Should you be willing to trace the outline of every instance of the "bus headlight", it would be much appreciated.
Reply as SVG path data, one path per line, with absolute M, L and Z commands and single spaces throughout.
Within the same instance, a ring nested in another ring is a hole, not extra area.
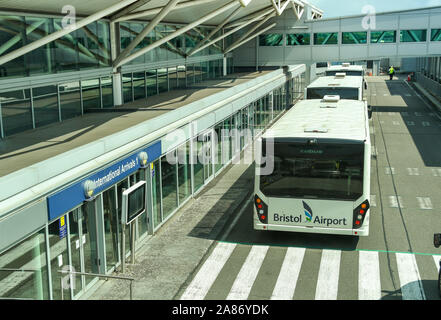
M 261 223 L 268 224 L 268 207 L 262 200 L 259 196 L 255 195 L 255 200 L 254 202 L 258 218 Z

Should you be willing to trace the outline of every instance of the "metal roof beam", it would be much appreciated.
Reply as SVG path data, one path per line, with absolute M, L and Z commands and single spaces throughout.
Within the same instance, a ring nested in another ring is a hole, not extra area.
M 76 22 L 68 27 L 53 33 L 45 37 L 35 41 L 22 47 L 7 54 L 0 56 L 0 65 L 2 65 L 47 44 L 75 31 L 87 25 L 105 17 L 137 1 L 138 0 L 123 0 L 114 5 L 102 10 L 83 19 Z
M 200 41 L 188 54 L 188 56 L 190 56 L 194 54 L 201 46 L 209 40 L 219 31 L 235 16 L 236 16 L 238 12 L 243 8 L 241 7 L 239 7 L 233 11 L 225 20 L 214 29 L 211 32 L 208 36 Z
M 115 68 L 121 67 L 120 66 L 129 62 L 159 46 L 184 33 L 217 16 L 241 4 L 238 1 L 234 0 L 230 2 L 215 10 L 195 21 L 186 26 L 181 28 L 175 32 L 139 50 L 127 57 L 121 60 L 118 64 L 114 63 L 113 66 Z
M 272 5 L 270 5 L 260 10 L 253 12 L 249 14 L 245 17 L 240 18 L 231 22 L 224 26 L 226 27 L 223 28 L 230 28 L 238 26 L 245 22 L 249 21 L 251 19 L 255 18 L 255 17 L 260 15 L 263 13 L 267 12 L 268 10 L 273 8 Z
M 268 11 L 260 16 L 258 16 L 229 31 L 218 37 L 207 44 L 201 47 L 196 50 L 194 50 L 187 56 L 190 56 L 204 49 L 230 35 L 236 32 L 254 22 L 258 20 L 259 20 L 266 15 L 271 13 L 274 9 L 270 9 L 270 11 Z
M 226 47 L 225 52 L 229 52 L 231 48 L 235 48 L 239 43 L 241 43 L 250 36 L 251 36 L 253 32 L 259 28 L 264 24 L 271 18 L 275 16 L 276 16 L 277 13 L 276 12 L 272 12 L 263 20 L 257 24 L 249 30 L 242 36 L 236 41 L 227 48 Z
M 181 0 L 169 0 L 166 6 L 164 6 L 158 15 L 151 21 L 147 25 L 135 38 L 119 55 L 114 62 L 115 65 L 118 65 L 121 60 L 130 54 L 136 47 L 150 32 L 154 30 L 154 29 L 162 20 L 177 4 Z
M 152 0 L 138 0 L 138 1 L 121 10 L 111 17 L 111 19 L 112 21 L 117 19 L 130 13 L 134 11 L 151 1 Z
M 226 54 L 231 51 L 251 40 L 263 33 L 273 28 L 278 24 L 276 23 L 274 23 L 269 26 L 252 35 L 252 36 L 235 45 L 236 46 L 232 46 L 225 51 L 224 54 Z
M 113 21 L 118 22 L 137 19 L 142 18 L 160 13 L 163 8 L 164 7 L 159 7 L 155 8 L 149 9 L 119 17 Z M 197 5 L 200 5 L 212 2 L 217 0 L 191 0 L 189 1 L 185 1 L 181 3 L 177 4 L 173 10 L 177 10 L 186 8 Z

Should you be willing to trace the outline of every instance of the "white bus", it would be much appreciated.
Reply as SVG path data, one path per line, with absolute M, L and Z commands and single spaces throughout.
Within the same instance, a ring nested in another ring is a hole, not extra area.
M 328 67 L 325 74 L 327 76 L 334 76 L 338 73 L 346 73 L 347 76 L 359 76 L 364 77 L 365 72 L 363 66 L 355 65 L 351 65 L 348 63 L 344 63 L 341 65 L 336 65 Z
M 304 100 L 299 102 L 266 132 L 258 141 L 261 145 L 261 154 L 256 161 L 254 209 L 253 219 L 255 230 L 348 235 L 357 236 L 369 236 L 371 147 L 367 112 L 363 102 L 347 100 L 332 101 L 323 100 Z
M 321 99 L 327 95 L 339 95 L 341 99 L 356 100 L 362 101 L 364 97 L 364 93 L 363 78 L 356 76 L 347 76 L 343 72 L 342 74 L 338 73 L 337 75 L 333 76 L 322 77 L 318 78 L 305 88 L 305 95 L 306 99 Z

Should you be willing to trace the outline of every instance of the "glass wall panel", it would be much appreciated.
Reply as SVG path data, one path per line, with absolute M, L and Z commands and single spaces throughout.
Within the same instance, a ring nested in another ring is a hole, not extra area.
M 51 43 L 45 45 L 33 50 L 25 55 L 26 67 L 29 71 L 29 75 L 52 73 L 56 71 L 52 69 L 55 63 Z M 48 18 L 32 17 L 26 17 L 25 20 L 27 31 L 26 39 L 28 44 L 29 43 L 36 41 L 44 37 L 53 32 L 53 28 L 52 19 Z M 3 43 L 1 39 L 0 43 Z
M 179 204 L 181 205 L 184 201 L 190 197 L 191 193 L 191 176 L 190 153 L 190 142 L 185 143 L 185 144 L 178 148 L 178 179 L 179 187 L 178 185 L 179 193 Z
M 223 125 L 222 136 L 223 136 L 222 141 L 223 146 L 222 147 L 223 159 L 223 163 L 225 164 L 229 162 L 232 158 L 232 151 L 231 144 L 232 146 L 231 129 L 231 120 L 232 119 L 228 118 L 223 121 Z
M 283 46 L 283 34 L 265 34 L 259 36 L 259 45 L 262 46 Z
M 152 192 L 153 214 L 153 227 L 155 228 L 162 222 L 161 205 L 161 178 L 160 161 L 156 159 L 151 165 Z
M 403 42 L 425 42 L 427 39 L 427 30 L 401 30 L 400 33 L 400 41 Z
M 146 73 L 146 78 L 147 92 L 147 96 L 150 96 L 158 94 L 157 81 L 157 74 L 156 70 L 147 70 Z
M 83 244 L 84 266 L 84 272 L 89 273 L 99 273 L 98 264 L 97 232 L 96 211 L 96 204 L 95 200 L 90 202 L 86 202 L 82 207 L 83 216 L 82 217 L 82 240 Z M 87 286 L 95 277 L 87 276 L 89 277 L 85 277 Z
M 208 80 L 209 78 L 209 61 L 205 61 L 207 62 L 202 62 L 202 81 Z
M 195 82 L 195 66 L 192 64 L 190 64 L 186 66 L 186 81 L 187 87 L 191 87 Z
M 441 29 L 432 29 L 431 32 L 431 41 L 441 41 Z
M 134 100 L 142 99 L 146 98 L 146 94 L 145 77 L 145 72 L 135 72 L 137 73 L 133 73 L 133 77 L 134 95 Z
M 132 81 L 132 73 L 122 74 L 123 99 L 124 103 L 132 102 L 133 100 Z
M 119 234 L 120 221 L 116 205 L 117 203 L 115 188 L 113 187 L 103 193 L 103 198 L 104 232 L 105 236 L 106 256 L 106 271 L 108 272 L 118 264 L 120 255 L 119 252 L 120 245 Z
M 20 90 L 0 93 L 1 101 L 1 110 L 2 114 L 3 128 L 5 136 L 11 135 L 20 132 L 33 128 L 33 124 L 29 89 Z
M 178 88 L 178 81 L 177 68 L 175 67 L 171 68 L 168 68 L 169 75 L 169 82 L 170 90 L 174 90 Z
M 45 300 L 49 298 L 48 289 L 48 270 L 46 262 L 45 228 L 38 232 L 17 244 L 13 247 L 0 255 L 0 296 L 4 298 L 18 298 L 40 300 Z M 24 271 L 15 271 L 16 269 L 22 270 Z
M 69 268 L 73 271 L 80 272 L 82 271 L 81 260 L 81 239 L 80 230 L 81 208 L 69 212 L 69 237 L 71 256 L 71 267 Z M 68 283 L 73 287 L 73 292 L 74 296 L 82 290 L 82 276 L 73 277 L 73 281 Z
M 310 45 L 310 43 L 311 37 L 309 33 L 300 33 L 298 34 L 289 34 L 285 35 L 287 36 L 286 42 L 288 46 L 306 45 Z
M 166 219 L 177 207 L 177 164 L 172 164 L 168 162 L 166 155 L 161 158 L 161 167 L 162 189 L 162 196 L 163 214 L 163 218 Z M 176 158 L 176 151 L 173 151 L 173 158 Z
M 186 66 L 184 65 L 177 67 L 178 73 L 178 88 L 186 88 Z
M 64 216 L 48 225 L 48 242 L 50 246 L 49 255 L 51 270 L 52 292 L 54 300 L 61 300 L 61 285 L 60 278 L 64 279 L 67 275 L 59 273 L 60 270 L 69 270 L 68 266 L 70 265 L 69 260 L 68 249 L 67 226 L 67 216 Z M 63 300 L 70 300 L 70 289 L 68 285 L 63 288 Z M 66 281 L 65 281 L 62 283 L 71 283 Z
M 167 72 L 167 68 L 162 68 L 164 69 L 158 69 L 158 85 L 159 93 L 166 92 L 168 91 L 168 81 Z
M 100 79 L 92 79 L 90 80 L 84 80 L 81 82 L 82 92 L 83 106 L 83 110 L 93 109 L 97 109 L 101 108 L 100 85 Z
M 193 66 L 195 66 L 195 83 L 200 83 L 202 81 L 203 77 L 203 70 L 202 63 L 197 63 Z
M 129 184 L 128 179 L 123 180 L 117 184 L 117 190 L 118 210 L 118 217 L 121 217 L 122 211 L 122 196 L 123 192 L 129 188 Z M 125 231 L 125 242 L 124 240 L 125 245 L 125 249 L 126 257 L 130 250 L 130 245 L 131 233 L 130 235 L 131 228 L 126 226 Z M 121 229 L 121 238 L 123 233 Z
M 38 127 L 55 122 L 59 121 L 58 99 L 57 86 L 45 86 L 45 87 L 32 88 L 33 103 L 35 119 L 35 126 Z
M 201 157 L 198 155 L 202 153 L 203 147 L 203 140 L 201 136 L 201 139 L 197 138 L 196 137 L 193 141 L 193 155 L 192 160 L 194 171 L 194 192 L 197 192 L 204 184 L 204 166 Z
M 396 41 L 396 36 L 397 32 L 395 31 L 371 31 L 371 43 L 395 43 Z
M 215 171 L 218 172 L 223 166 L 223 157 L 222 150 L 223 144 L 222 146 L 222 141 L 223 135 L 222 137 L 223 122 L 221 122 L 221 123 L 215 126 L 215 131 L 214 129 L 215 135 L 214 139 L 215 145 Z
M 77 36 L 78 30 L 72 32 L 67 35 L 60 38 L 54 41 L 55 60 L 56 64 L 55 65 L 57 72 L 74 71 L 79 70 L 79 52 Z M 62 19 L 53 19 L 54 27 L 54 31 L 58 31 L 63 30 Z
M 345 44 L 366 44 L 367 42 L 367 32 L 343 32 L 342 35 L 342 43 Z
M 14 16 L 0 16 L 0 55 L 7 54 L 20 48 L 26 44 L 26 40 L 23 36 L 25 33 L 25 28 L 24 17 Z M 0 77 L 15 77 L 26 76 L 28 72 L 26 69 L 25 56 L 21 56 L 0 66 Z
M 77 30 L 77 41 L 79 52 L 79 57 L 78 64 L 80 69 L 87 69 L 96 68 L 100 66 L 99 59 L 103 60 L 100 54 L 98 39 L 96 35 L 97 35 L 97 23 L 93 22 L 82 28 Z
M 113 93 L 113 84 L 112 77 L 105 77 L 101 79 L 102 92 L 102 96 L 103 108 L 110 108 L 114 106 Z
M 108 22 L 102 21 L 97 21 L 97 40 L 98 49 L 96 49 L 95 53 L 98 57 L 99 67 L 106 67 L 111 66 L 111 62 L 110 41 L 110 26 Z M 91 40 L 94 41 L 96 40 Z
M 156 57 L 157 61 L 167 61 L 168 59 L 168 55 L 167 44 L 164 44 L 159 47 L 156 48 L 157 52 L 156 50 L 157 55 Z M 168 30 L 167 26 L 159 24 L 159 25 L 155 27 L 156 37 L 157 35 L 157 40 L 161 39 L 162 38 L 167 34 Z
M 314 45 L 334 45 L 338 44 L 338 33 L 336 32 L 332 32 L 334 33 L 314 33 Z

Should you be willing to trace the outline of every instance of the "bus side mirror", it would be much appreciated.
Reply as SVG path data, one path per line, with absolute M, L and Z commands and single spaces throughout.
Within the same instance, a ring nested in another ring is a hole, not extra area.
M 364 83 L 365 89 L 366 91 L 368 88 L 367 82 Z
M 371 119 L 373 114 L 372 107 L 373 106 L 368 106 L 368 118 Z
M 441 246 L 441 234 L 434 234 L 434 245 L 437 249 L 438 248 Z

